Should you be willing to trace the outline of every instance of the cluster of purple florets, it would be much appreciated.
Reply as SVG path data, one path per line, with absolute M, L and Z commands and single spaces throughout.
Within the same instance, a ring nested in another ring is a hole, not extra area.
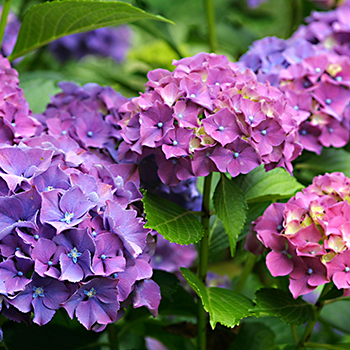
M 23 94 L 23 90 L 19 88 L 19 83 L 18 74 L 16 70 L 12 68 L 8 60 L 0 55 L 0 143 L 12 144 L 13 140 L 19 140 L 26 137 L 34 136 L 38 129 L 40 123 L 32 117 L 28 104 Z
M 33 312 L 33 322 L 42 325 L 48 323 L 59 308 L 65 308 L 71 318 L 75 317 L 88 329 L 103 330 L 107 324 L 115 321 L 123 315 L 123 307 L 132 304 L 136 307 L 145 306 L 156 316 L 160 299 L 159 287 L 151 280 L 150 249 L 153 239 L 132 203 L 141 199 L 139 189 L 140 183 L 136 164 L 116 164 L 108 151 L 111 141 L 114 146 L 118 136 L 114 130 L 117 104 L 121 97 L 107 88 L 89 85 L 79 89 L 75 84 L 64 83 L 64 91 L 55 97 L 45 113 L 39 117 L 43 124 L 34 119 L 36 135 L 22 135 L 15 137 L 19 122 L 15 119 L 14 131 L 0 146 L 0 293 L 3 298 L 2 313 L 10 319 L 30 321 Z M 2 80 L 7 87 L 17 77 L 14 70 L 9 68 L 7 60 L 3 59 Z M 10 113 L 10 102 L 5 98 L 3 104 L 7 108 L 2 119 L 5 126 Z M 91 130 L 82 122 L 84 118 L 89 120 Z M 14 116 L 22 115 L 18 109 Z
M 313 291 L 316 287 L 332 281 L 338 289 L 343 289 L 347 296 L 350 291 L 350 226 L 349 222 L 350 206 L 349 202 L 350 194 L 350 179 L 340 172 L 316 177 L 311 185 L 285 203 L 275 203 L 269 206 L 263 215 L 253 223 L 253 228 L 262 244 L 271 250 L 267 255 L 266 260 L 267 267 L 273 276 L 280 276 L 289 275 L 290 284 L 289 289 L 295 298 Z M 250 249 L 255 246 L 249 241 Z
M 194 176 L 207 176 L 211 171 L 228 172 L 233 176 L 248 173 L 263 162 L 268 170 L 280 165 L 291 171 L 291 162 L 300 154 L 301 148 L 298 142 L 296 110 L 289 107 L 283 93 L 276 88 L 258 82 L 253 72 L 249 70 L 242 73 L 237 65 L 230 63 L 226 57 L 213 54 L 201 53 L 192 57 L 173 62 L 176 67 L 173 72 L 162 69 L 157 69 L 148 73 L 147 91 L 123 105 L 119 110 L 122 119 L 119 123 L 123 140 L 119 147 L 118 154 L 119 159 L 127 159 L 136 162 L 151 154 L 155 154 L 160 179 L 167 185 L 175 185 Z
M 95 55 L 103 57 L 112 57 L 116 62 L 121 63 L 124 59 L 130 47 L 132 34 L 131 28 L 125 25 L 115 27 L 106 27 L 97 29 L 93 31 L 70 35 L 57 40 L 50 44 L 49 48 L 60 61 L 64 62 L 70 59 L 80 59 L 88 55 Z

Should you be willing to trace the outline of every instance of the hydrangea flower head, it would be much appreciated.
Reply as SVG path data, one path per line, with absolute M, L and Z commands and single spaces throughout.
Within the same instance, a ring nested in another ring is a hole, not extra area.
M 288 107 L 284 96 L 278 89 L 258 82 L 253 72 L 249 70 L 241 72 L 238 66 L 229 62 L 226 57 L 213 54 L 200 53 L 192 57 L 173 62 L 176 67 L 172 73 L 162 69 L 149 72 L 146 92 L 123 105 L 118 111 L 122 118 L 119 123 L 124 141 L 120 145 L 118 159 L 142 160 L 146 155 L 155 154 L 159 170 L 158 174 L 164 184 L 173 186 L 194 176 L 204 176 L 212 171 L 229 172 L 233 176 L 247 173 L 263 162 L 269 170 L 280 165 L 292 171 L 291 161 L 302 151 L 298 140 L 295 116 L 297 111 Z
M 118 63 L 124 61 L 126 54 L 130 47 L 132 32 L 129 26 L 124 25 L 116 27 L 107 27 L 101 28 L 88 32 L 70 35 L 57 40 L 50 44 L 49 48 L 60 61 L 64 62 L 70 59 L 80 59 L 87 55 L 96 55 L 104 57 L 111 57 Z
M 332 281 L 338 289 L 344 289 L 345 294 L 350 292 L 350 279 L 348 273 L 350 269 L 350 225 L 349 221 L 350 207 L 349 203 L 350 193 L 350 179 L 341 173 L 333 173 L 318 176 L 314 179 L 312 184 L 297 194 L 286 203 L 275 203 L 266 209 L 265 213 L 253 223 L 253 228 L 259 241 L 270 250 L 266 258 L 267 267 L 273 276 L 280 276 L 289 275 L 290 284 L 289 288 L 295 298 L 313 291 L 318 286 Z M 248 241 L 247 248 L 254 251 L 254 245 Z

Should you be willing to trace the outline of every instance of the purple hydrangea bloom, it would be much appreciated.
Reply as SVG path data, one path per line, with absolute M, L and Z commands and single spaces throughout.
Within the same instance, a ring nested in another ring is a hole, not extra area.
M 50 44 L 49 48 L 60 61 L 64 62 L 70 59 L 80 59 L 87 55 L 96 55 L 104 57 L 112 57 L 115 61 L 119 63 L 123 61 L 131 44 L 131 39 L 132 33 L 130 27 L 123 25 L 118 27 L 106 27 L 97 29 L 93 31 L 70 35 L 57 40 Z
M 320 285 L 333 281 L 337 288 L 344 290 L 344 295 L 348 295 L 350 288 L 350 279 L 348 275 L 350 268 L 350 258 L 349 254 L 350 244 L 349 236 L 350 226 L 347 219 L 350 212 L 350 207 L 348 200 L 350 193 L 350 179 L 341 173 L 321 175 L 313 179 L 313 183 L 286 203 L 276 203 L 267 208 L 264 214 L 253 223 L 253 228 L 257 235 L 258 240 L 271 251 L 267 254 L 266 262 L 267 266 L 273 276 L 280 276 L 289 275 L 290 281 L 290 291 L 295 298 L 313 291 Z M 252 244 L 248 244 L 246 248 L 256 250 Z

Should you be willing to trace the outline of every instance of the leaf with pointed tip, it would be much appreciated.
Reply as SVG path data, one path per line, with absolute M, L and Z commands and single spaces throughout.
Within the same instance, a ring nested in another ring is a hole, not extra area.
M 301 325 L 314 318 L 314 312 L 312 306 L 303 300 L 301 299 L 294 299 L 290 293 L 279 289 L 271 288 L 264 288 L 256 291 L 256 307 L 250 311 L 257 313 L 265 313 L 272 316 L 277 316 L 285 323 L 291 325 Z
M 233 180 L 229 180 L 226 176 L 222 174 L 221 179 L 217 186 L 213 197 L 213 201 L 217 217 L 222 221 L 225 231 L 228 236 L 231 250 L 231 255 L 233 256 L 235 252 L 238 237 L 244 225 L 248 208 L 245 196 L 241 189 L 235 184 Z
M 221 288 L 213 287 L 208 288 L 189 270 L 185 268 L 179 268 L 187 281 L 201 299 L 204 308 L 210 315 L 210 323 L 212 328 L 214 329 L 217 322 L 229 327 L 233 327 L 239 324 L 241 319 L 252 315 L 250 311 L 252 309 L 253 303 L 250 299 L 240 294 L 236 293 L 231 290 Z
M 252 170 L 248 175 L 242 175 L 237 178 L 236 183 L 244 193 L 248 203 L 259 201 L 267 201 L 269 200 L 274 201 L 292 197 L 297 191 L 305 187 L 301 184 L 284 169 L 278 168 L 266 172 L 262 165 Z
M 122 24 L 142 19 L 151 19 L 172 22 L 160 16 L 149 14 L 129 4 L 115 1 L 69 0 L 65 1 L 57 1 L 47 2 L 30 7 L 24 16 L 22 23 L 14 49 L 12 53 L 9 57 L 10 61 L 22 56 L 27 53 L 64 36 L 81 32 L 94 30 L 102 27 Z
M 202 237 L 204 233 L 203 228 L 199 221 L 191 212 L 184 209 L 178 205 L 170 201 L 153 194 L 146 192 L 142 201 L 143 202 L 147 221 L 145 228 L 150 228 L 155 230 L 159 233 L 166 239 L 171 242 L 186 245 L 198 242 Z

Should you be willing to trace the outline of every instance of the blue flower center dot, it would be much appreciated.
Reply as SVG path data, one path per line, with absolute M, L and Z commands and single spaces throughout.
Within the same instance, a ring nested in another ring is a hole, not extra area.
M 93 136 L 93 132 L 92 131 L 88 131 L 87 134 L 88 137 L 92 137 Z
M 307 133 L 307 131 L 303 129 L 303 131 L 302 129 L 300 133 L 303 135 L 306 135 Z
M 336 79 L 339 83 L 341 81 L 344 79 L 340 76 L 337 76 Z
M 112 276 L 113 278 L 117 278 L 118 276 L 117 272 L 116 274 L 115 272 Z
M 44 297 L 44 288 L 42 287 L 35 287 L 34 285 L 33 289 L 34 293 L 33 292 L 33 297 L 34 299 L 38 297 L 38 296 L 40 297 Z
M 261 133 L 262 135 L 266 135 L 267 133 L 267 131 L 266 130 L 262 130 Z
M 163 127 L 164 124 L 161 122 L 160 122 L 156 125 L 160 128 Z
M 333 128 L 329 128 L 329 132 L 332 133 L 333 133 L 334 129 L 333 131 Z
M 61 135 L 63 135 L 67 134 L 67 131 L 65 130 L 64 129 L 61 133 Z
M 234 152 L 234 158 L 238 158 L 239 154 L 238 152 Z
M 311 275 L 313 273 L 313 269 L 311 268 L 309 268 L 307 272 L 307 273 Z
M 68 224 L 72 223 L 71 222 L 72 217 L 73 219 L 74 213 L 70 213 L 66 212 L 65 213 L 64 219 L 63 217 L 60 221 L 65 222 Z
M 321 68 L 317 67 L 316 66 L 315 71 L 316 73 L 320 73 L 321 72 Z
M 172 163 L 175 164 L 177 164 L 177 159 L 172 159 Z
M 35 234 L 37 235 L 34 235 L 34 239 L 37 240 L 40 238 L 39 235 Z
M 16 127 L 16 123 L 14 122 L 13 122 L 10 124 L 14 127 Z
M 192 98 L 196 98 L 196 95 L 195 94 L 191 94 L 190 97 Z
M 332 101 L 330 98 L 327 98 L 325 101 L 326 104 L 329 105 L 333 102 Z
M 106 255 L 104 254 L 102 254 L 101 257 L 102 260 L 105 260 L 106 259 Z
M 182 114 L 178 114 L 178 118 L 181 119 L 183 118 L 183 115 Z
M 283 227 L 282 225 L 278 225 L 277 230 L 280 231 L 284 228 Z
M 53 262 L 52 261 L 48 261 L 48 265 L 51 266 L 53 265 Z
M 85 290 L 84 289 L 84 294 L 90 298 L 96 295 L 96 289 L 92 287 L 89 291 Z
M 175 140 L 172 142 L 174 146 L 177 146 L 178 144 L 179 143 Z
M 254 118 L 251 114 L 248 118 L 250 121 L 251 122 L 253 122 Z
M 78 251 L 76 247 L 75 247 L 70 251 L 72 252 L 68 253 L 68 257 L 73 259 L 73 263 L 77 263 L 78 259 L 82 254 L 82 253 Z
M 221 84 L 219 82 L 215 82 L 215 85 L 218 86 Z
M 295 110 L 299 110 L 299 106 L 297 105 L 295 105 L 294 108 Z
M 219 128 L 217 128 L 221 131 L 223 131 L 225 129 L 224 126 L 219 126 Z
M 350 271 L 350 267 L 346 266 L 344 270 L 345 272 L 349 272 Z
M 19 251 L 21 250 L 20 247 L 15 247 L 17 248 L 14 250 Z
M 18 276 L 22 277 L 23 276 L 23 272 L 22 271 L 18 271 L 18 274 L 17 272 Z

